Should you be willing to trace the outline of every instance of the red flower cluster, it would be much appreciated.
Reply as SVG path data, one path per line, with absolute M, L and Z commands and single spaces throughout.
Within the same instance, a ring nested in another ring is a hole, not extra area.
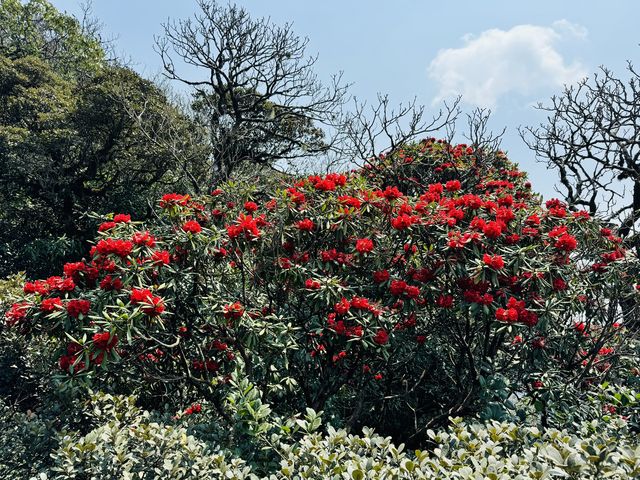
M 98 242 L 95 248 L 97 252 L 101 255 L 108 255 L 112 254 L 124 258 L 132 254 L 133 247 L 133 243 L 130 241 L 119 239 L 115 239 L 109 238 L 107 239 L 103 239 Z
M 195 220 L 192 220 L 185 222 L 182 227 L 183 231 L 188 233 L 197 234 L 201 232 L 202 228 L 200 224 Z
M 19 303 L 14 303 L 10 308 L 5 314 L 5 318 L 7 326 L 12 327 L 26 320 L 28 311 L 31 306 L 26 302 L 21 302 Z
M 499 222 L 495 221 L 489 221 L 483 228 L 483 234 L 488 238 L 493 239 L 497 239 L 502 234 L 503 230 L 503 224 Z
M 102 290 L 109 291 L 118 291 L 122 289 L 124 285 L 121 279 L 117 277 L 112 277 L 111 275 L 107 275 L 101 281 L 99 285 Z
M 346 176 L 341 174 L 330 173 L 323 178 L 316 176 L 311 176 L 308 178 L 309 182 L 313 185 L 316 190 L 323 191 L 334 191 L 337 186 L 342 186 L 346 185 Z
M 483 259 L 484 264 L 491 268 L 495 270 L 502 270 L 505 265 L 503 258 L 499 255 L 494 255 L 484 254 Z
M 389 342 L 389 336 L 387 331 L 383 329 L 379 329 L 373 339 L 374 342 L 379 345 L 383 345 Z
M 155 246 L 155 239 L 147 230 L 142 232 L 135 232 L 132 237 L 132 241 L 135 245 L 140 246 L 146 246 L 152 248 Z
M 92 337 L 93 344 L 96 349 L 108 352 L 112 350 L 118 343 L 118 338 L 116 334 L 112 335 L 108 332 L 98 332 L 100 333 L 95 333 Z
M 232 320 L 236 320 L 242 317 L 244 313 L 245 309 L 244 309 L 243 305 L 236 301 L 235 303 L 227 305 L 223 307 L 223 314 L 225 319 Z
M 312 220 L 307 218 L 296 222 L 296 226 L 299 230 L 304 231 L 312 231 L 315 229 L 315 225 L 313 221 Z
M 168 208 L 172 206 L 185 206 L 189 203 L 190 199 L 190 195 L 184 195 L 173 193 L 165 194 L 160 201 L 161 208 Z
M 565 233 L 558 238 L 555 243 L 555 248 L 568 252 L 575 250 L 577 247 L 577 240 L 571 234 Z
M 141 309 L 142 312 L 150 316 L 157 316 L 164 312 L 165 308 L 164 303 L 162 298 L 154 295 L 149 289 L 141 289 L 135 288 L 131 290 L 130 299 L 131 305 L 142 305 Z
M 363 254 L 367 253 L 372 252 L 374 248 L 374 244 L 372 240 L 371 239 L 363 238 L 365 239 L 360 239 L 356 240 L 356 243 L 355 248 L 358 253 Z
M 519 322 L 531 327 L 535 326 L 538 321 L 538 317 L 535 313 L 528 311 L 525 307 L 525 302 L 516 300 L 515 298 L 511 297 L 507 303 L 507 308 L 498 308 L 496 311 L 496 319 L 502 322 L 512 323 Z
M 169 252 L 165 250 L 159 250 L 153 252 L 151 258 L 152 262 L 157 265 L 169 265 L 171 261 L 171 256 Z
M 258 210 L 258 206 L 255 202 L 249 201 L 248 201 L 244 203 L 244 209 L 250 214 Z
M 40 305 L 40 311 L 46 314 L 51 313 L 63 307 L 62 300 L 58 297 L 45 298 Z
M 90 310 L 91 306 L 91 301 L 84 299 L 72 299 L 67 303 L 66 308 L 68 315 L 73 318 L 77 318 L 81 315 L 86 316 Z
M 260 236 L 260 232 L 258 228 L 258 220 L 253 218 L 251 215 L 247 215 L 241 214 L 234 225 L 230 225 L 226 227 L 228 235 L 230 239 L 235 239 L 242 235 L 247 239 L 255 239 Z
M 414 215 L 410 215 L 403 213 L 398 216 L 391 219 L 391 225 L 394 229 L 398 230 L 402 230 L 406 229 L 419 222 L 419 217 Z
M 386 270 L 380 270 L 373 273 L 373 278 L 376 283 L 383 283 L 389 280 L 390 276 L 390 273 Z
M 203 407 L 199 404 L 193 404 L 186 409 L 185 408 L 184 415 L 191 415 L 195 413 L 201 413 Z
M 305 282 L 305 288 L 313 290 L 320 289 L 321 287 L 321 285 L 319 281 L 311 279 L 307 279 Z
M 413 299 L 418 298 L 420 294 L 420 288 L 416 286 L 408 285 L 405 281 L 401 280 L 393 280 L 389 287 L 389 291 L 393 296 L 400 297 L 404 295 L 408 298 Z

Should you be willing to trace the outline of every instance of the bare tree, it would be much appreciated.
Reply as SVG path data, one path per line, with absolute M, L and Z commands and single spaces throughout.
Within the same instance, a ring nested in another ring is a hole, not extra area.
M 156 46 L 164 65 L 164 73 L 170 79 L 179 81 L 191 87 L 194 95 L 194 108 L 202 121 L 208 126 L 213 154 L 214 180 L 227 178 L 243 161 L 272 167 L 277 161 L 304 158 L 324 153 L 332 147 L 335 138 L 326 132 L 337 131 L 341 108 L 345 101 L 348 85 L 343 85 L 339 74 L 332 77 L 329 86 L 320 82 L 314 72 L 317 57 L 306 55 L 308 39 L 294 35 L 290 24 L 279 26 L 273 24 L 268 18 L 252 19 L 246 10 L 235 5 L 221 6 L 214 1 L 198 0 L 200 11 L 193 18 L 165 24 L 164 37 L 156 39 Z M 180 63 L 197 68 L 201 75 L 192 77 L 180 72 Z
M 155 86 L 166 98 L 167 102 L 159 102 L 157 96 L 148 95 L 143 99 L 133 97 L 125 84 L 116 86 L 111 95 L 112 100 L 119 105 L 128 116 L 140 135 L 144 137 L 150 147 L 158 148 L 173 159 L 172 177 L 169 181 L 182 181 L 189 187 L 189 191 L 199 194 L 210 179 L 207 174 L 211 171 L 209 148 L 206 129 L 190 117 L 190 109 L 183 98 L 173 93 L 169 87 L 161 82 L 156 82 Z
M 383 152 L 390 154 L 408 143 L 418 140 L 431 133 L 446 130 L 454 124 L 459 114 L 458 106 L 460 99 L 456 98 L 451 104 L 445 103 L 442 109 L 430 117 L 426 114 L 425 107 L 416 103 L 416 99 L 404 104 L 400 104 L 395 107 L 391 105 L 388 95 L 379 95 L 376 103 L 370 105 L 353 98 L 354 107 L 353 111 L 345 115 L 341 130 L 343 145 L 342 152 L 354 161 L 360 163 L 367 163 L 377 155 Z
M 502 139 L 506 131 L 506 127 L 504 127 L 497 134 L 489 129 L 489 121 L 492 113 L 490 109 L 482 108 L 476 108 L 470 113 L 466 115 L 468 132 L 464 136 L 468 141 L 473 150 L 478 163 L 483 165 L 490 164 L 496 155 L 500 150 Z
M 573 86 L 566 87 L 561 95 L 552 97 L 550 106 L 539 104 L 537 108 L 548 113 L 547 121 L 536 128 L 528 127 L 520 130 L 520 134 L 529 147 L 535 152 L 536 156 L 558 172 L 560 179 L 560 192 L 571 206 L 589 209 L 592 214 L 600 213 L 608 220 L 619 225 L 619 233 L 633 243 L 640 216 L 640 76 L 629 62 L 627 69 L 630 78 L 622 79 L 614 76 L 611 71 L 603 67 L 592 79 L 586 79 Z

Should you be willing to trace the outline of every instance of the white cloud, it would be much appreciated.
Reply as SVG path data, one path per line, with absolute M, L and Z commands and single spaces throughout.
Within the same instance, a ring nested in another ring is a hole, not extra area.
M 508 30 L 492 29 L 484 31 L 477 36 L 468 34 L 463 37 L 464 47 L 440 50 L 429 66 L 429 76 L 437 82 L 439 89 L 434 102 L 458 95 L 462 95 L 463 101 L 477 106 L 494 107 L 500 97 L 509 94 L 533 95 L 549 88 L 557 89 L 565 84 L 572 83 L 586 76 L 586 71 L 581 63 L 575 60 L 569 64 L 556 48 L 558 42 L 572 38 L 582 40 L 586 39 L 587 31 L 583 26 L 570 23 L 566 20 L 559 20 L 548 27 L 524 24 L 516 26 Z

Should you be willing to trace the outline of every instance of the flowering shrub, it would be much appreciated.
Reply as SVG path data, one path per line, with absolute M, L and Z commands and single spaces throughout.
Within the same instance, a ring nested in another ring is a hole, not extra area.
M 219 406 L 234 371 L 260 386 L 272 408 L 283 414 L 300 411 L 305 407 L 331 412 L 335 425 L 376 427 L 382 432 L 407 436 L 408 443 L 425 438 L 426 426 L 481 410 L 493 399 L 486 386 L 500 375 L 509 393 L 538 397 L 559 382 L 586 386 L 603 374 L 612 374 L 624 343 L 625 325 L 619 318 L 634 305 L 637 261 L 608 229 L 583 211 L 571 211 L 559 200 L 549 200 L 543 207 L 522 173 L 501 152 L 485 152 L 428 139 L 387 157 L 382 156 L 360 171 L 283 181 L 227 183 L 201 198 L 172 192 L 161 199 L 159 221 L 145 226 L 124 215 L 111 216 L 101 226 L 89 260 L 65 265 L 63 276 L 25 283 L 24 297 L 6 312 L 6 325 L 27 336 L 42 332 L 59 341 L 58 367 L 71 383 L 85 381 L 141 396 L 143 402 L 165 401 L 187 407 L 198 397 Z

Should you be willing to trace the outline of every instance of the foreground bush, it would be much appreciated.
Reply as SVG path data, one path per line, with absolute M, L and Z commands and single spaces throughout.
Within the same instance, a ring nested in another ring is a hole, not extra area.
M 505 422 L 467 423 L 457 418 L 446 431 L 428 431 L 432 450 L 411 452 L 366 428 L 361 435 L 350 435 L 345 430 L 328 427 L 326 434 L 317 431 L 305 434 L 297 440 L 292 435 L 273 442 L 270 447 L 280 460 L 270 473 L 260 473 L 235 453 L 222 451 L 201 439 L 179 419 L 166 423 L 155 421 L 150 414 L 135 407 L 131 398 L 98 395 L 93 397 L 90 409 L 98 427 L 84 435 L 69 433 L 61 435 L 59 447 L 54 447 L 50 466 L 40 470 L 36 478 L 49 479 L 83 478 L 200 479 L 232 478 L 237 479 L 384 479 L 542 479 L 551 478 L 588 479 L 615 478 L 620 480 L 637 478 L 640 474 L 640 446 L 621 418 L 586 422 L 576 428 L 547 430 Z M 13 470 L 13 475 L 35 475 L 41 462 Z M 24 451 L 32 451 L 40 445 L 36 443 Z M 8 434 L 2 433 L 0 440 L 6 439 Z M 30 421 L 22 419 L 23 426 Z M 299 421 L 306 428 L 307 422 Z
M 65 479 L 82 477 L 91 478 L 137 478 L 207 479 L 228 478 L 239 479 L 251 478 L 250 470 L 241 459 L 228 460 L 222 453 L 212 451 L 210 447 L 188 434 L 185 428 L 160 424 L 149 420 L 149 414 L 134 407 L 133 399 L 99 396 L 94 405 L 94 414 L 104 418 L 104 423 L 84 436 L 68 435 L 63 437 L 59 448 L 53 455 L 53 478 Z
M 426 139 L 390 157 L 381 157 L 361 171 L 263 183 L 228 183 L 201 198 L 169 193 L 161 199 L 158 221 L 144 226 L 124 214 L 111 215 L 101 226 L 89 260 L 64 265 L 64 276 L 26 283 L 24 297 L 6 313 L 7 326 L 28 338 L 47 336 L 58 346 L 57 364 L 71 386 L 86 384 L 108 391 L 139 395 L 143 405 L 168 404 L 178 412 L 197 400 L 206 400 L 217 410 L 220 422 L 233 426 L 222 406 L 233 371 L 257 385 L 270 408 L 286 417 L 309 407 L 327 412 L 336 427 L 372 427 L 417 446 L 425 441 L 427 428 L 446 422 L 449 416 L 483 414 L 485 418 L 506 418 L 512 397 L 532 396 L 543 410 L 548 396 L 563 391 L 556 386 L 570 384 L 583 390 L 603 375 L 616 378 L 618 359 L 625 354 L 626 325 L 620 318 L 633 312 L 636 295 L 637 261 L 609 229 L 582 211 L 571 212 L 557 199 L 542 206 L 522 173 L 499 152 L 485 152 Z
M 383 438 L 366 429 L 361 436 L 348 435 L 344 430 L 329 429 L 327 436 L 314 435 L 306 438 L 290 452 L 290 456 L 284 460 L 281 472 L 284 478 L 394 478 L 479 480 L 488 478 L 497 480 L 558 478 L 589 479 L 609 478 L 630 479 L 640 476 L 640 447 L 635 439 L 619 437 L 616 433 L 593 433 L 598 425 L 590 425 L 591 433 L 581 436 L 563 430 L 551 429 L 543 433 L 536 428 L 519 427 L 511 423 L 465 424 L 458 418 L 447 432 L 428 432 L 435 444 L 434 452 L 416 451 L 414 455 L 404 450 L 402 445 L 396 447 L 389 437 Z

